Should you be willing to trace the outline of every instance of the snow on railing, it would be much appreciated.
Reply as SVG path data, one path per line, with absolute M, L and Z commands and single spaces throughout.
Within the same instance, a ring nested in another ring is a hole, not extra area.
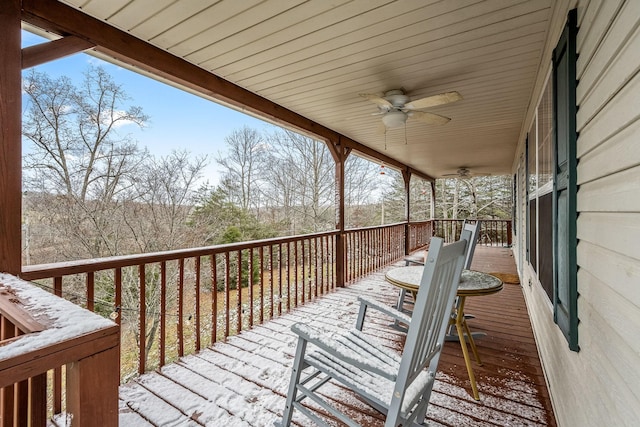
M 119 329 L 116 324 L 20 279 L 6 274 L 0 274 L 0 385 L 2 403 L 0 417 L 3 425 L 22 425 L 43 426 L 47 424 L 47 419 L 65 412 L 75 425 L 117 426 L 118 406 Z

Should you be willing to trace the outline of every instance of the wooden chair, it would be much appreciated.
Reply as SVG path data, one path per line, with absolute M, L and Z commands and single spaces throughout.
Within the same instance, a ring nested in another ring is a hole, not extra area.
M 386 415 L 385 427 L 412 426 L 423 425 L 448 322 L 463 266 L 467 241 L 460 241 L 444 247 L 441 238 L 433 238 L 421 282 L 421 290 L 418 294 L 408 331 L 404 349 L 401 356 L 361 332 L 362 324 L 367 306 L 361 306 L 356 329 L 346 332 L 320 330 L 306 324 L 294 324 L 291 329 L 299 336 L 282 424 L 289 427 L 294 408 L 319 425 L 329 425 L 321 417 L 302 404 L 305 397 L 314 402 L 336 418 L 350 426 L 357 426 L 357 423 L 328 403 L 317 391 L 323 384 L 332 379 L 355 392 L 377 410 Z M 312 352 L 307 351 L 308 343 L 315 347 Z

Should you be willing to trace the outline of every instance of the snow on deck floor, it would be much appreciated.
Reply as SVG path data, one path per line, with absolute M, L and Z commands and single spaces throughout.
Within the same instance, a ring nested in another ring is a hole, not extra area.
M 372 274 L 346 288 L 340 289 L 268 322 L 194 355 L 188 356 L 155 372 L 148 373 L 120 387 L 120 426 L 272 426 L 282 415 L 297 339 L 289 327 L 297 321 L 353 328 L 358 309 L 357 296 L 363 294 L 393 303 L 398 291 L 385 281 L 384 270 Z M 459 344 L 454 342 L 445 345 L 427 416 L 430 426 L 521 426 L 554 425 L 539 364 L 531 336 L 530 342 L 522 338 L 528 334 L 517 329 L 515 335 L 502 333 L 500 325 L 489 324 L 501 318 L 485 320 L 495 311 L 474 300 L 504 297 L 510 301 L 522 297 L 519 285 L 505 285 L 505 289 L 494 297 L 468 298 L 469 307 L 479 310 L 470 325 L 472 329 L 487 331 L 489 335 L 478 342 L 483 367 L 474 366 L 482 401 L 476 403 L 470 395 L 470 387 Z M 338 385 L 328 384 L 320 389 L 338 405 L 365 426 L 383 426 L 382 416 Z M 364 331 L 373 335 L 385 345 L 400 351 L 404 335 L 389 327 L 389 320 L 369 311 Z M 303 426 L 314 425 L 294 410 L 294 423 Z

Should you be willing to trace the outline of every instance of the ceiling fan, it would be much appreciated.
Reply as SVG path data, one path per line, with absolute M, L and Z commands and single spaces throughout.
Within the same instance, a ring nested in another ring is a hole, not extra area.
M 462 99 L 462 97 L 457 91 L 447 92 L 414 100 L 410 100 L 409 96 L 405 93 L 403 89 L 396 89 L 385 92 L 383 96 L 375 94 L 359 94 L 364 98 L 378 105 L 379 112 L 382 116 L 382 122 L 386 128 L 393 128 L 401 126 L 405 124 L 407 119 L 410 118 L 429 124 L 446 124 L 452 119 L 433 113 L 418 111 L 427 108 L 442 105 L 454 102 Z
M 446 177 L 453 177 L 465 179 L 470 178 L 476 176 L 487 176 L 490 174 L 486 173 L 474 173 L 467 167 L 459 167 L 456 171 L 455 173 L 444 174 L 441 176 Z

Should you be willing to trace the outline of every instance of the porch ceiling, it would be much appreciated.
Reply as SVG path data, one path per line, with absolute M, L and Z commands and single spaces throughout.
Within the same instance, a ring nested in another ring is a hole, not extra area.
M 462 165 L 476 172 L 499 174 L 510 173 L 518 138 L 535 81 L 552 13 L 551 0 L 502 1 L 454 0 L 417 0 L 395 1 L 386 0 L 322 1 L 287 0 L 267 1 L 253 0 L 189 1 L 167 0 L 65 0 L 68 4 L 267 99 L 433 177 L 453 172 Z M 377 106 L 360 97 L 358 93 L 378 93 L 402 87 L 412 99 L 454 90 L 460 92 L 465 99 L 452 104 L 427 110 L 453 118 L 447 125 L 428 125 L 409 119 L 405 127 L 390 129 L 385 135 L 378 132 L 380 117 L 374 115 Z

